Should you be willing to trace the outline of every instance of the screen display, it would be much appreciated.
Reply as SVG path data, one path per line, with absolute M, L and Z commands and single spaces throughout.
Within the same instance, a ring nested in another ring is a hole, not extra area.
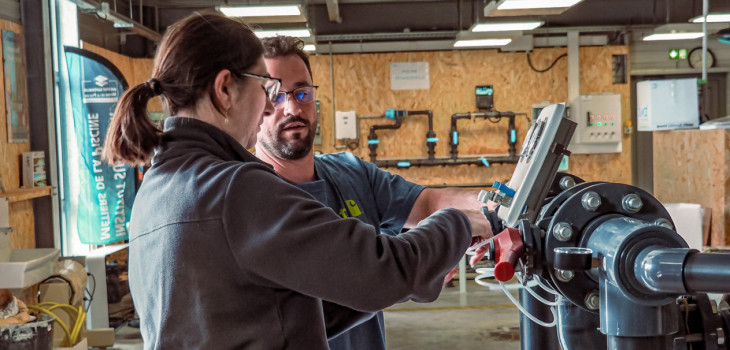
M 492 96 L 493 94 L 493 87 L 492 85 L 488 85 L 486 86 L 476 86 L 475 93 L 476 95 L 481 96 Z

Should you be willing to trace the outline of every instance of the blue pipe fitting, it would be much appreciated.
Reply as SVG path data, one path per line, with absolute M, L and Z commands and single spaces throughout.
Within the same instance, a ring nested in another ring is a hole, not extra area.
M 453 141 L 451 142 L 455 145 L 458 145 L 458 133 L 459 132 L 455 131 L 451 134 L 453 135 L 452 138 Z
M 368 140 L 368 144 L 371 145 L 375 145 L 379 144 L 380 141 L 376 139 L 370 139 L 372 140 Z
M 506 185 L 497 181 L 495 181 L 493 185 L 493 187 L 504 194 L 505 196 L 510 197 L 514 197 L 515 193 L 515 190 L 510 188 Z
M 486 167 L 490 167 L 491 165 L 488 160 L 484 157 L 479 158 L 481 159 L 482 165 L 483 163 Z
M 402 161 L 397 163 L 397 167 L 402 168 L 407 168 L 411 166 L 411 163 L 409 162 Z
M 391 119 L 402 118 L 406 116 L 407 112 L 404 110 L 396 110 L 393 108 L 389 108 L 391 109 L 386 110 L 384 116 L 387 118 Z
M 435 137 L 430 137 L 425 140 L 429 143 L 436 143 L 439 139 Z

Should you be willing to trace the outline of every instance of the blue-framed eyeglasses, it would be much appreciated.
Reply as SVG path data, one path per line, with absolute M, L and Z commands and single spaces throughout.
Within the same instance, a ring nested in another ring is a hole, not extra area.
M 296 102 L 301 104 L 310 103 L 315 100 L 316 90 L 319 86 L 305 86 L 299 87 L 290 91 L 279 91 L 277 95 L 272 99 L 272 103 L 275 108 L 279 109 L 284 107 L 288 100 L 288 95 L 291 94 L 293 98 Z
M 229 70 L 239 77 L 248 77 L 258 79 L 264 82 L 262 86 L 271 102 L 275 105 L 275 100 L 278 96 L 280 90 L 281 84 L 281 80 L 277 78 L 269 77 L 264 76 L 250 73 L 240 73 L 234 70 Z

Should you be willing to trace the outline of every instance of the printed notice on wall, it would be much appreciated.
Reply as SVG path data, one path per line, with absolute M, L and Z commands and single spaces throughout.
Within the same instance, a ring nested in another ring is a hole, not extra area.
M 421 90 L 430 88 L 429 71 L 429 62 L 393 62 L 391 65 L 391 90 Z

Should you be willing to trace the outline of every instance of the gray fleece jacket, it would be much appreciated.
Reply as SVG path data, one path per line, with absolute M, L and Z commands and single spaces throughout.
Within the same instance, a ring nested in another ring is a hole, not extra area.
M 135 200 L 131 218 L 129 267 L 130 285 L 146 349 L 327 349 L 327 339 L 368 318 L 372 312 L 406 300 L 425 302 L 434 300 L 440 293 L 444 276 L 458 261 L 469 244 L 471 228 L 466 216 L 455 209 L 441 210 L 421 222 L 418 227 L 395 237 L 378 234 L 375 228 L 356 219 L 343 219 L 303 191 L 285 182 L 226 133 L 208 124 L 194 119 L 173 117 L 166 120 L 162 146 L 158 148 Z

